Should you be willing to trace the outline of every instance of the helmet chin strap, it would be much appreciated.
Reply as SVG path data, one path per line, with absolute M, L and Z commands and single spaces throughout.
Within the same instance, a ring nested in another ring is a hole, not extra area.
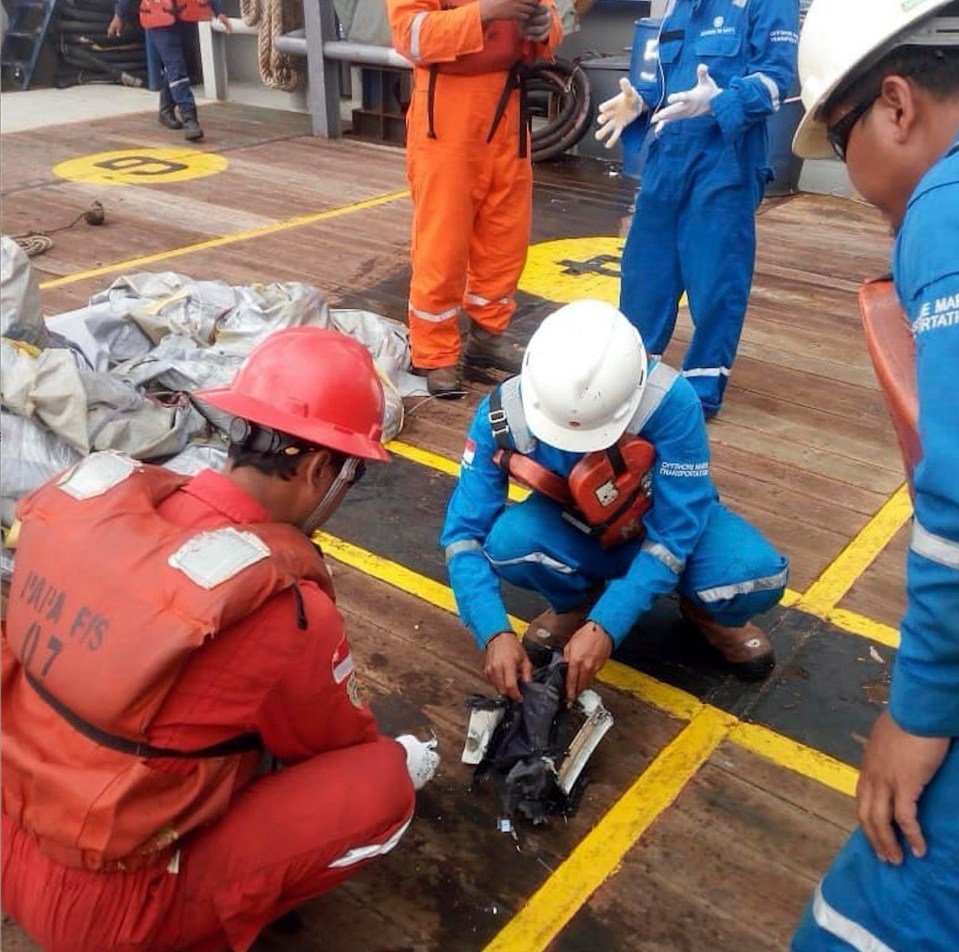
M 301 531 L 309 537 L 329 518 L 343 490 L 351 485 L 356 479 L 356 475 L 362 461 L 355 457 L 349 457 L 343 465 L 323 496 L 307 518 L 300 525 Z

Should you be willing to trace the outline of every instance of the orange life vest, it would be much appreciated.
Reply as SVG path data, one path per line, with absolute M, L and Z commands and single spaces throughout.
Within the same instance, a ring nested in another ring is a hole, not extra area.
M 449 63 L 437 64 L 436 68 L 439 72 L 460 75 L 475 75 L 510 70 L 518 61 L 532 61 L 535 53 L 535 45 L 524 38 L 520 30 L 519 22 L 515 20 L 490 20 L 484 26 L 484 48 L 478 52 L 464 55 Z M 478 0 L 444 0 L 442 9 L 450 9 L 460 7 Z
M 212 16 L 212 10 L 209 0 L 140 0 L 139 13 L 141 26 L 145 29 L 152 29 L 172 26 L 175 22 L 196 22 L 210 20 Z
M 2 719 L 3 727 L 3 811 L 38 838 L 45 852 L 60 863 L 92 869 L 123 869 L 154 860 L 176 837 L 223 814 L 235 789 L 251 778 L 258 758 L 258 738 L 247 733 L 200 751 L 169 750 L 149 744 L 149 726 L 192 652 L 284 590 L 310 578 L 332 597 L 332 584 L 317 550 L 291 525 L 224 526 L 199 532 L 172 524 L 159 515 L 156 507 L 187 480 L 161 467 L 141 465 L 116 453 L 97 453 L 21 500 L 16 514 L 21 521 L 3 645 Z

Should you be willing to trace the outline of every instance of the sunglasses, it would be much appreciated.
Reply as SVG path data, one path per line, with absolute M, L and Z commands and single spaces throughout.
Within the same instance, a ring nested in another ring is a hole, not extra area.
M 833 125 L 827 128 L 826 133 L 829 142 L 837 158 L 845 163 L 848 144 L 853 128 L 863 118 L 879 97 L 878 92 L 856 106 L 844 115 Z

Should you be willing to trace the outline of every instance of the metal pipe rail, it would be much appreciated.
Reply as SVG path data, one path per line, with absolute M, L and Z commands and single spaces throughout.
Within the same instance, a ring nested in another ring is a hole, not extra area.
M 329 138 L 339 138 L 342 134 L 340 114 L 341 89 L 339 63 L 343 62 L 399 68 L 412 68 L 412 63 L 392 48 L 353 43 L 337 39 L 336 23 L 332 0 L 304 0 L 304 29 L 277 37 L 277 49 L 287 54 L 305 57 L 307 61 L 308 101 L 313 135 Z M 210 99 L 227 100 L 226 27 L 215 21 L 200 22 L 200 44 L 205 96 Z M 259 27 L 248 26 L 240 18 L 230 18 L 234 33 L 238 35 L 256 35 Z

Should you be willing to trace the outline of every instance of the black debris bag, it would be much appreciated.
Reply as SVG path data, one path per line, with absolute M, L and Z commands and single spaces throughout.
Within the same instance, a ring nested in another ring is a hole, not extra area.
M 561 652 L 540 648 L 532 658 L 535 666 L 532 681 L 520 684 L 523 704 L 500 697 L 473 696 L 468 702 L 470 709 L 504 710 L 504 716 L 491 736 L 485 756 L 476 768 L 474 782 L 492 773 L 500 804 L 501 826 L 506 832 L 512 832 L 512 820 L 518 813 L 538 825 L 546 822 L 549 815 L 571 816 L 577 808 L 587 781 L 585 774 L 581 775 L 568 795 L 557 783 L 558 773 L 577 726 L 565 702 L 565 680 L 566 666 Z

